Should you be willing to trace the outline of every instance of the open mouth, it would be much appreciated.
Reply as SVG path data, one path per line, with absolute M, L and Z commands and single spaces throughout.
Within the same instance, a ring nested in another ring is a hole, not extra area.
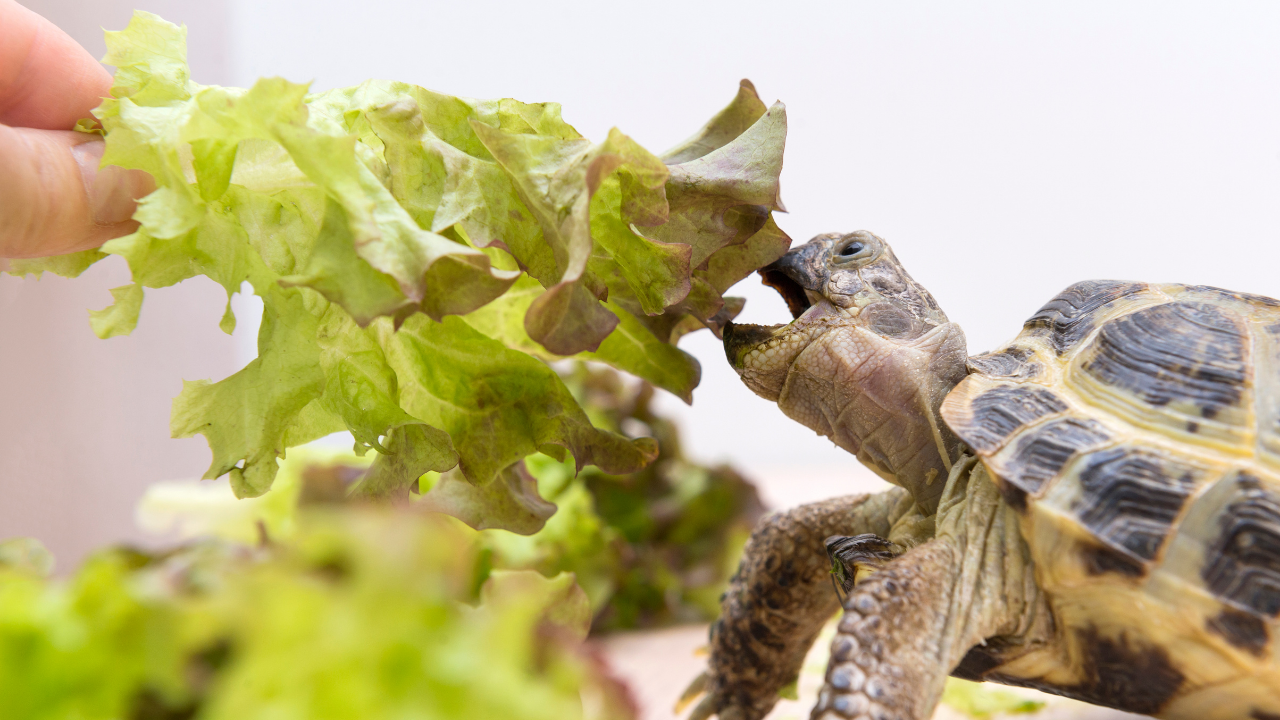
M 783 298 L 794 319 L 799 318 L 813 305 L 803 287 L 779 269 L 763 269 L 759 271 L 763 284 L 776 290 Z
M 764 325 L 727 323 L 723 335 L 725 352 L 730 363 L 757 394 L 775 400 L 787 373 L 787 369 L 800 353 L 816 339 L 833 328 L 848 324 L 856 314 L 840 308 L 818 293 L 805 288 L 810 284 L 802 273 L 797 280 L 797 269 L 776 262 L 757 271 L 765 285 L 774 289 L 782 296 L 793 318 L 789 324 Z M 811 284 L 819 285 L 816 279 Z

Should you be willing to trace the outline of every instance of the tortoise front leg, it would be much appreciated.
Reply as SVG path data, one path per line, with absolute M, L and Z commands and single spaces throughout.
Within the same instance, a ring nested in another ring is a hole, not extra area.
M 972 648 L 994 637 L 1013 655 L 1050 643 L 1053 621 L 1034 581 L 1034 570 L 1013 510 L 999 501 L 999 494 L 983 467 L 966 457 L 954 467 L 938 511 L 936 537 L 893 559 L 852 588 L 843 605 L 845 612 L 833 640 L 826 680 L 811 717 L 815 720 L 928 720 L 942 693 L 945 680 Z M 836 560 L 877 561 L 875 539 L 836 539 Z
M 826 720 L 924 720 L 930 717 L 951 667 L 941 660 L 940 643 L 944 634 L 959 559 L 953 544 L 945 540 L 933 540 L 902 555 L 855 587 L 844 603 L 845 611 L 832 644 L 825 684 L 811 718 Z
M 824 545 L 825 538 L 841 533 L 888 535 L 892 524 L 911 507 L 912 500 L 898 488 L 880 494 L 842 497 L 800 507 L 767 517 L 754 531 L 745 548 L 741 562 L 722 600 L 722 617 L 711 626 L 709 669 L 689 690 L 706 690 L 707 696 L 692 713 L 689 720 L 702 720 L 716 713 L 723 720 L 759 720 L 775 705 L 780 690 L 795 681 L 805 656 L 825 622 L 840 608 L 831 584 L 829 562 Z

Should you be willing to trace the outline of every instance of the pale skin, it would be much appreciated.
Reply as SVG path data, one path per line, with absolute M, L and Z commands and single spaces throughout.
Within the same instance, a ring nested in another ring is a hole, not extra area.
M 135 230 L 138 224 L 131 219 L 137 200 L 155 187 L 147 173 L 114 167 L 98 168 L 104 146 L 100 136 L 73 131 L 78 120 L 92 120 L 91 112 L 109 92 L 112 80 L 106 69 L 68 35 L 48 21 L 11 0 L 0 0 L 0 259 L 45 257 L 90 249 Z

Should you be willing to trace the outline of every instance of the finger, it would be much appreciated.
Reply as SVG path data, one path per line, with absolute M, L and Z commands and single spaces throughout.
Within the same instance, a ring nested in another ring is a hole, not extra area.
M 99 246 L 107 240 L 132 232 L 138 224 L 130 219 L 136 207 L 135 201 L 154 188 L 150 176 L 143 172 L 111 166 L 98 170 L 104 142 L 91 135 L 68 131 L 33 130 L 0 126 L 0 257 L 24 258 L 63 254 Z
M 60 29 L 42 17 L 11 0 L 0 0 L 0 31 L 4 36 L 0 44 L 0 124 L 45 129 L 71 130 L 78 119 L 90 117 L 90 110 L 98 105 L 111 88 L 111 79 L 105 68 L 91 57 L 87 51 Z

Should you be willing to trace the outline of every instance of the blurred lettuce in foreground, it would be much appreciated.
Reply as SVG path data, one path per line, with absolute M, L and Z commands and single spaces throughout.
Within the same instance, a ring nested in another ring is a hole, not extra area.
M 494 571 L 479 579 L 476 534 L 450 517 L 385 506 L 333 504 L 305 487 L 289 540 L 252 545 L 209 540 L 158 556 L 116 549 L 92 556 L 69 581 L 50 581 L 23 565 L 0 563 L 0 717 L 16 720 L 67 718 L 99 720 L 201 717 L 207 720 L 253 718 L 507 718 L 511 720 L 632 719 L 636 712 L 626 689 L 584 640 L 590 615 L 588 600 L 568 573 L 549 578 L 530 571 Z
M 764 510 L 754 487 L 729 467 L 703 467 L 684 458 L 677 426 L 651 409 L 652 386 L 628 381 L 611 369 L 581 365 L 564 369 L 566 384 L 597 425 L 608 430 L 657 437 L 661 450 L 657 460 L 639 472 L 615 477 L 590 467 L 575 476 L 574 465 L 542 455 L 533 455 L 507 481 L 531 485 L 510 495 L 523 501 L 496 508 L 453 472 L 424 475 L 413 508 L 450 514 L 478 530 L 477 578 L 483 580 L 492 569 L 533 569 L 548 577 L 572 572 L 591 603 L 593 632 L 714 620 L 719 611 L 718 598 L 737 564 L 744 542 Z M 139 526 L 156 533 L 175 533 L 185 539 L 213 536 L 245 544 L 274 539 L 287 541 L 295 531 L 299 503 L 324 486 L 335 497 L 348 497 L 351 485 L 363 481 L 370 459 L 306 446 L 296 450 L 282 463 L 274 488 L 259 498 L 237 500 L 225 484 L 162 483 L 151 486 L 138 507 Z M 512 526 L 533 534 L 521 535 L 494 526 Z
M 677 426 L 652 408 L 653 388 L 645 383 L 627 383 L 617 372 L 580 365 L 566 376 L 567 384 L 597 425 L 629 434 L 648 434 L 659 440 L 660 454 L 652 464 L 634 473 L 614 476 L 590 467 L 574 478 L 572 466 L 537 455 L 529 458 L 529 468 L 538 479 L 541 495 L 560 506 L 541 531 L 528 538 L 493 529 L 484 533 L 484 546 L 493 552 L 492 562 L 496 567 L 536 569 L 546 575 L 573 571 L 596 611 L 593 632 L 714 620 L 719 614 L 719 598 L 736 567 L 748 535 L 765 510 L 753 485 L 728 466 L 702 466 L 684 457 Z
M 650 153 L 616 129 L 595 145 L 562 120 L 558 104 L 474 100 L 444 95 L 404 83 L 378 81 L 320 93 L 275 77 L 245 89 L 197 85 L 187 75 L 185 29 L 139 11 L 124 31 L 107 33 L 107 63 L 117 67 L 112 95 L 95 111 L 107 140 L 103 162 L 151 172 L 158 188 L 138 206 L 139 231 L 94 251 L 40 261 L 16 261 L 10 271 L 75 275 L 109 253 L 127 259 L 134 284 L 113 290 L 115 305 L 92 314 L 91 325 L 102 338 L 132 332 L 147 288 L 160 288 L 203 274 L 233 295 L 247 281 L 265 305 L 255 361 L 221 382 L 188 381 L 172 408 L 174 436 L 205 435 L 214 456 L 206 478 L 228 474 L 237 497 L 256 497 L 270 488 L 286 449 L 339 430 L 353 433 L 358 451 L 377 450 L 362 488 L 374 495 L 402 494 L 424 473 L 457 469 L 459 480 L 486 492 L 495 505 L 520 501 L 519 462 L 537 452 L 616 475 L 634 472 L 657 456 L 651 438 L 629 438 L 594 426 L 546 361 L 571 356 L 598 361 L 638 376 L 689 401 L 700 376 L 697 362 L 672 344 L 684 333 L 704 326 L 717 330 L 741 308 L 741 301 L 721 295 L 730 285 L 784 253 L 790 241 L 773 221 L 787 120 L 781 103 L 767 109 L 746 80 L 731 104 L 690 139 L 662 157 Z M 221 326 L 228 333 L 236 325 L 229 301 Z

